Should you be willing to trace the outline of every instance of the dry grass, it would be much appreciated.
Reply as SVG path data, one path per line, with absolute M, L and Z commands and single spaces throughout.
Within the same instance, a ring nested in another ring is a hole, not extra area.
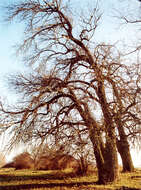
M 96 189 L 101 190 L 111 190 L 115 189 L 119 190 L 130 189 L 141 189 L 141 170 L 138 170 L 132 173 L 128 173 L 122 174 L 121 172 L 119 180 L 113 184 L 104 186 L 100 186 L 95 184 L 96 180 L 97 182 L 97 177 L 95 173 L 88 176 L 79 177 L 73 176 L 72 172 L 70 170 L 58 171 L 41 171 L 23 170 L 5 169 L 1 169 L 0 172 L 0 189 L 28 189 L 28 190 L 32 189 L 45 190 L 43 189 L 60 190 L 79 190 L 77 189 L 86 190 L 92 190 Z

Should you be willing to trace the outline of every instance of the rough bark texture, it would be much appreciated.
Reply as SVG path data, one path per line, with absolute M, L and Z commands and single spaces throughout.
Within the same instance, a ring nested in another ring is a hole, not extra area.
M 130 152 L 130 149 L 128 141 L 123 125 L 121 117 L 121 114 L 123 110 L 124 105 L 123 107 L 122 101 L 120 97 L 119 91 L 118 91 L 116 86 L 114 82 L 110 80 L 111 84 L 112 84 L 114 93 L 117 100 L 118 110 L 116 114 L 115 122 L 117 126 L 118 131 L 120 139 L 119 141 L 117 138 L 116 142 L 118 151 L 121 157 L 122 161 L 123 168 L 123 172 L 131 172 L 135 169 L 134 168 Z
M 120 140 L 117 139 L 116 141 L 117 145 L 117 148 L 122 160 L 123 170 L 123 172 L 130 172 L 134 171 L 134 168 L 131 155 L 130 152 L 129 144 L 127 138 L 126 134 L 125 133 L 124 129 L 121 123 L 121 121 L 119 118 L 116 122 L 118 126 L 118 129 Z
M 109 136 L 106 144 L 105 152 L 105 156 L 104 171 L 102 172 L 106 173 L 105 172 L 107 173 L 104 179 L 105 180 L 101 182 L 104 183 L 105 181 L 105 184 L 109 182 L 112 182 L 117 180 L 118 178 L 118 163 L 117 154 L 116 143 L 114 137 L 112 139 L 112 135 L 109 139 Z
M 100 136 L 96 136 L 95 133 L 95 129 L 94 131 L 90 136 L 92 142 L 94 147 L 94 152 L 96 160 L 96 162 L 98 170 L 98 184 L 105 184 L 116 181 L 118 177 L 118 163 L 117 156 L 116 143 L 112 140 L 114 139 L 107 139 L 107 144 L 106 142 L 105 148 L 102 139 Z
M 118 151 L 121 157 L 122 161 L 123 169 L 122 171 L 125 172 L 130 172 L 134 171 L 134 168 L 131 156 L 128 142 L 123 140 L 117 140 L 117 145 Z
M 100 172 L 102 176 L 99 176 L 99 184 L 106 184 L 110 182 L 114 182 L 118 177 L 118 163 L 117 154 L 116 141 L 115 130 L 112 117 L 108 108 L 107 100 L 106 99 L 105 91 L 103 82 L 100 80 L 98 84 L 98 88 L 97 93 L 102 109 L 104 117 L 106 137 L 105 137 L 106 139 L 105 150 L 103 154 L 104 159 L 104 163 L 102 168 L 99 169 L 101 170 Z
M 113 182 L 118 179 L 118 165 L 117 152 L 116 143 L 115 128 L 114 126 L 112 117 L 108 108 L 108 104 L 107 104 L 105 92 L 104 85 L 101 78 L 100 77 L 98 84 L 97 93 L 104 117 L 105 130 L 106 136 L 105 135 L 106 143 L 104 146 L 103 140 L 101 136 L 101 128 L 99 125 L 92 116 L 87 104 L 83 102 L 83 108 L 82 108 L 80 103 L 75 96 L 76 95 L 72 92 L 71 92 L 73 96 L 76 103 L 77 110 L 78 110 L 85 123 L 89 130 L 89 134 L 94 150 L 98 172 L 98 184 L 105 184 Z

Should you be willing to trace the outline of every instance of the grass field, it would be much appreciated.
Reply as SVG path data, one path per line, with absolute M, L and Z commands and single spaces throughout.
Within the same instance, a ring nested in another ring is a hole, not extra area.
M 103 186 L 99 186 L 94 183 L 97 181 L 96 171 L 92 176 L 92 174 L 87 176 L 79 177 L 69 176 L 71 175 L 70 171 L 39 171 L 23 170 L 5 169 L 0 169 L 0 190 L 4 190 L 11 189 L 15 190 L 18 189 L 26 189 L 28 190 L 33 189 L 43 190 L 47 189 L 56 190 L 70 190 L 68 189 L 76 190 L 80 189 L 81 190 L 113 190 L 111 189 L 119 190 L 136 189 L 141 190 L 141 170 L 136 170 L 135 172 L 131 173 L 127 173 L 125 174 L 121 173 L 119 179 L 116 183 L 109 185 Z

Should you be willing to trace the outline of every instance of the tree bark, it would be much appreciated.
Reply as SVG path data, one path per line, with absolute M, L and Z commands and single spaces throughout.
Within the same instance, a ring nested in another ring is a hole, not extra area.
M 114 131 L 112 135 L 107 137 L 106 142 L 107 140 L 105 150 L 105 161 L 104 168 L 107 173 L 107 174 L 106 182 L 113 182 L 117 180 L 118 178 L 119 173 L 118 172 L 118 160 L 117 156 L 116 141 L 114 137 L 115 136 L 114 133 Z
M 100 91 L 99 95 L 100 97 L 102 109 L 106 124 L 105 126 L 106 130 L 106 143 L 104 146 L 103 140 L 101 136 L 101 128 L 99 125 L 92 116 L 87 104 L 83 102 L 83 110 L 80 103 L 77 99 L 74 93 L 72 91 L 71 94 L 73 95 L 76 105 L 77 109 L 79 112 L 89 130 L 89 136 L 91 141 L 93 145 L 94 153 L 96 160 L 97 167 L 98 171 L 98 184 L 107 184 L 115 181 L 118 177 L 118 165 L 117 154 L 116 143 L 115 130 L 113 126 L 112 125 L 112 120 L 106 106 L 105 100 L 102 99 L 105 95 L 103 91 L 102 92 Z
M 105 128 L 105 132 L 106 136 L 105 137 L 106 139 L 105 150 L 103 154 L 104 160 L 103 169 L 100 170 L 103 170 L 99 173 L 102 173 L 102 177 L 100 178 L 99 179 L 98 183 L 101 184 L 107 184 L 107 183 L 116 181 L 118 178 L 118 165 L 117 150 L 116 143 L 115 128 L 114 126 L 112 117 L 110 113 L 108 104 L 106 98 L 104 85 L 102 80 L 103 79 L 99 80 L 98 85 L 97 94 L 99 98 L 99 102 L 100 102 L 104 118 Z
M 128 142 L 127 137 L 124 130 L 123 126 L 122 126 L 120 118 L 119 117 L 116 121 L 116 123 L 118 127 L 118 129 L 120 140 L 117 139 L 116 142 L 118 151 L 121 157 L 122 161 L 123 168 L 123 172 L 133 172 L 134 170 L 134 168 L 131 155 L 130 152 L 130 147 Z
M 113 141 L 113 138 L 107 138 L 107 142 L 105 146 L 105 148 L 101 137 L 100 136 L 96 136 L 95 131 L 94 129 L 93 135 L 92 133 L 90 136 L 91 142 L 93 143 L 95 158 L 96 158 L 96 162 L 98 171 L 98 184 L 106 184 L 116 181 L 118 177 L 118 162 L 117 157 L 116 142 Z
M 118 110 L 116 114 L 115 122 L 117 126 L 118 131 L 120 139 L 119 141 L 117 138 L 116 142 L 118 151 L 121 157 L 122 161 L 123 168 L 123 172 L 130 172 L 134 171 L 134 168 L 130 152 L 130 148 L 127 137 L 125 133 L 125 132 L 122 121 L 121 116 L 122 111 L 124 107 L 122 103 L 122 100 L 117 87 L 116 88 L 116 84 L 110 79 L 107 80 L 112 84 L 113 88 L 114 94 L 117 100 Z
M 127 141 L 127 140 L 122 139 L 120 140 L 117 139 L 117 148 L 122 160 L 123 172 L 133 172 L 134 170 L 134 168 L 130 152 L 129 145 Z

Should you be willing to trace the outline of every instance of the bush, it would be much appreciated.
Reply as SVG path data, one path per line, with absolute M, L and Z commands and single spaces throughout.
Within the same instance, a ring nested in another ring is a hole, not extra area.
M 3 166 L 1 167 L 4 168 L 14 168 L 14 162 L 10 162 L 8 163 L 7 163 Z
M 56 168 L 55 166 L 54 168 L 53 158 L 50 156 L 41 156 L 38 161 L 38 163 L 36 163 L 36 165 L 35 169 L 44 170 L 52 170 Z
M 23 152 L 25 153 L 22 153 L 16 156 L 13 160 L 14 164 L 13 164 L 16 169 L 30 169 L 34 168 L 34 162 L 29 153 L 27 152 Z
M 72 172 L 78 173 L 78 172 L 80 168 L 80 166 L 78 160 L 76 160 L 73 156 L 65 154 L 61 154 L 63 155 L 57 155 L 53 157 L 51 156 L 44 156 L 40 157 L 40 159 L 37 166 L 36 165 L 36 169 L 45 170 L 58 170 L 71 169 L 74 171 Z

